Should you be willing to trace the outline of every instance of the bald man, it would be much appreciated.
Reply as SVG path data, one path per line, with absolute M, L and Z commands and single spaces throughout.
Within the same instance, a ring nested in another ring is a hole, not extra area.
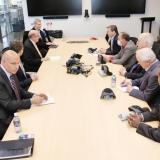
M 40 51 L 38 48 L 36 43 L 39 41 L 40 35 L 38 31 L 36 30 L 31 30 L 28 35 L 29 38 L 25 41 L 24 46 L 24 52 L 22 56 L 22 61 L 24 65 L 24 67 L 27 73 L 28 72 L 37 72 L 42 62 L 45 61 L 49 60 L 49 58 L 48 57 L 44 57 L 44 56 Z
M 9 50 L 5 52 L 4 53 L 2 56 L 0 68 L 0 139 L 2 138 L 11 121 L 13 117 L 13 115 L 17 110 L 24 109 L 28 109 L 30 108 L 32 104 L 38 105 L 42 103 L 43 100 L 47 99 L 47 96 L 43 94 L 36 94 L 36 95 L 30 92 L 28 92 L 20 88 L 19 82 L 17 79 L 16 75 L 15 75 L 19 67 L 20 58 L 19 57 L 16 52 L 12 51 L 13 50 Z

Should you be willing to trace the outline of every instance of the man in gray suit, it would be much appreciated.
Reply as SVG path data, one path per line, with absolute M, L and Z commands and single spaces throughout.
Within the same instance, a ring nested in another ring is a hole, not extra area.
M 111 55 L 103 55 L 104 60 L 108 62 L 110 62 L 116 64 L 120 64 L 124 66 L 125 67 L 133 65 L 136 61 L 136 59 L 135 58 L 131 58 L 135 55 L 136 50 L 136 46 L 133 41 L 130 40 L 130 38 L 129 34 L 128 34 L 124 32 L 122 32 L 118 37 L 118 43 L 121 47 L 121 49 L 118 54 L 114 55 L 115 56 Z
M 124 81 L 121 83 L 122 87 L 125 86 L 127 86 L 127 90 L 129 93 L 129 95 L 140 99 L 145 101 L 148 102 L 155 96 L 160 89 L 158 81 L 157 70 L 158 70 L 160 66 L 160 62 L 157 60 L 155 55 L 151 48 L 144 48 L 142 49 L 137 50 L 136 55 L 137 60 L 140 65 L 144 68 L 146 72 L 142 78 L 137 79 L 130 81 Z
M 19 67 L 20 58 L 19 57 L 16 52 L 15 52 L 11 50 L 7 50 L 2 56 L 0 68 L 0 139 L 2 138 L 12 119 L 15 112 L 20 109 L 28 109 L 30 108 L 32 104 L 38 105 L 42 103 L 43 101 L 47 99 L 47 96 L 43 94 L 34 94 L 30 92 L 28 92 L 22 89 L 20 86 L 17 78 L 16 75 L 15 75 Z

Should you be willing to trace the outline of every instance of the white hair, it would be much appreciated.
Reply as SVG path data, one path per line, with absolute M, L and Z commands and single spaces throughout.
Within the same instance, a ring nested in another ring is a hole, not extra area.
M 38 23 L 36 22 L 41 22 L 41 20 L 37 18 L 34 20 L 34 24 Z
M 138 56 L 138 58 L 142 61 L 146 62 L 147 61 L 154 62 L 156 60 L 156 56 L 152 49 L 150 48 L 143 48 L 136 51 L 136 56 Z
M 153 42 L 154 44 L 154 39 L 152 35 L 153 34 L 151 34 L 147 32 L 145 33 L 143 33 L 138 36 L 138 40 L 140 41 L 144 41 L 142 42 L 146 43 L 146 47 L 152 48 Z

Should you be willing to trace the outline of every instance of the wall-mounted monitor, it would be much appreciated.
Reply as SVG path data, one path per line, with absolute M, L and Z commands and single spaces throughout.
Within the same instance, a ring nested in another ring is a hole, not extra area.
M 82 0 L 27 0 L 28 16 L 41 16 L 58 15 L 81 15 L 82 13 Z
M 92 14 L 140 14 L 145 13 L 145 8 L 146 0 L 91 0 L 92 2 Z

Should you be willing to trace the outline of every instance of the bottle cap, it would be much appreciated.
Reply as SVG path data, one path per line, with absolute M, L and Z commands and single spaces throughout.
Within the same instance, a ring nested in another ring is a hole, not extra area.
M 14 116 L 18 116 L 18 113 L 14 113 Z

